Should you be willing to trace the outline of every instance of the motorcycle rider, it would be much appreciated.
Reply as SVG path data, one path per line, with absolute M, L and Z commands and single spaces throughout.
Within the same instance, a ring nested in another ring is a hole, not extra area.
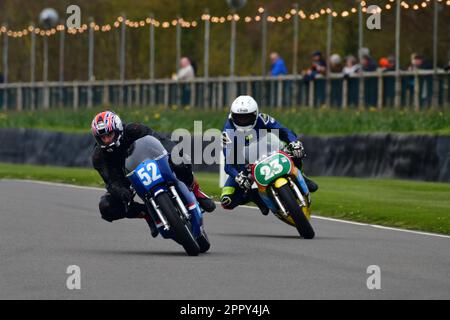
M 260 209 L 264 215 L 268 215 L 269 209 L 260 197 L 257 189 L 252 189 L 253 180 L 250 175 L 244 164 L 237 163 L 236 159 L 238 155 L 236 137 L 239 133 L 245 136 L 245 144 L 248 144 L 249 140 L 254 139 L 253 134 L 256 134 L 256 141 L 259 141 L 263 134 L 272 130 L 278 130 L 280 140 L 286 143 L 288 152 L 292 155 L 294 163 L 297 167 L 302 168 L 302 160 L 306 155 L 303 145 L 295 133 L 282 125 L 269 115 L 259 112 L 257 103 L 251 96 L 245 95 L 241 95 L 235 99 L 231 106 L 229 115 L 222 131 L 222 138 L 223 150 L 225 158 L 225 172 L 229 175 L 222 190 L 221 199 L 221 204 L 224 209 L 232 209 L 240 205 L 253 201 Z M 305 176 L 303 176 L 310 192 L 315 192 L 318 188 L 317 184 Z
M 97 114 L 92 121 L 91 126 L 92 133 L 96 141 L 92 156 L 93 167 L 97 170 L 104 181 L 106 185 L 107 192 L 101 198 L 99 204 L 99 208 L 102 218 L 109 222 L 124 218 L 144 218 L 150 227 L 153 238 L 159 234 L 155 223 L 147 212 L 145 205 L 132 201 L 133 194 L 130 188 L 130 181 L 126 178 L 124 166 L 129 147 L 138 139 L 147 135 L 151 135 L 161 141 L 165 148 L 169 151 L 173 148 L 174 144 L 170 139 L 164 137 L 150 128 L 140 123 L 123 123 L 118 115 L 110 111 L 104 111 Z M 210 197 L 201 191 L 198 183 L 193 174 L 190 164 L 174 165 L 169 156 L 169 163 L 176 176 L 193 192 L 201 208 L 208 212 L 212 212 L 215 208 L 215 204 Z

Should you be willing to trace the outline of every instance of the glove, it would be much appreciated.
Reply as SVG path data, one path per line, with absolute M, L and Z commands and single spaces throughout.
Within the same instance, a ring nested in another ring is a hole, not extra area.
M 240 172 L 235 178 L 236 183 L 240 186 L 239 187 L 246 190 L 251 189 L 253 183 L 252 179 L 247 176 L 244 172 Z
M 297 158 L 301 159 L 307 156 L 302 143 L 298 140 L 296 141 L 294 141 L 288 144 L 287 149 L 290 154 L 295 158 Z
M 126 188 L 121 188 L 119 192 L 119 196 L 122 201 L 127 203 L 131 202 L 132 198 L 133 198 L 133 194 L 131 190 Z

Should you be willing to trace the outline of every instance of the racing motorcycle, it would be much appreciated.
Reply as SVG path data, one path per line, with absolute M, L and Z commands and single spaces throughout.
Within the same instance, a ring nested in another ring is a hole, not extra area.
M 259 194 L 267 206 L 278 219 L 296 228 L 301 236 L 306 239 L 314 239 L 315 233 L 310 223 L 311 209 L 311 196 L 300 169 L 295 166 L 291 155 L 288 150 L 278 138 L 274 134 L 269 134 L 259 141 L 250 142 L 249 145 L 244 147 L 244 152 L 247 164 L 246 168 L 250 174 L 251 178 L 256 184 Z
M 125 161 L 127 176 L 135 193 L 143 200 L 162 237 L 166 239 L 172 239 L 182 246 L 189 256 L 196 256 L 209 250 L 210 243 L 203 224 L 203 213 L 193 193 L 186 187 L 184 183 L 178 180 L 169 165 L 169 154 L 157 138 L 150 136 L 145 136 L 135 141 L 128 151 L 128 155 Z

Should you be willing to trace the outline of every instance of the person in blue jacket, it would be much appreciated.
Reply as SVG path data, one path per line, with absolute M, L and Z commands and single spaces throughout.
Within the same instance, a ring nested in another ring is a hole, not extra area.
M 252 141 L 260 141 L 263 135 L 271 131 L 278 134 L 279 139 L 287 144 L 287 148 L 289 152 L 293 157 L 294 163 L 297 167 L 302 168 L 302 160 L 306 155 L 303 145 L 295 133 L 282 125 L 272 117 L 266 114 L 259 112 L 257 103 L 251 96 L 243 95 L 236 98 L 232 104 L 230 113 L 222 131 L 222 140 L 224 157 L 225 159 L 224 168 L 229 177 L 228 177 L 222 190 L 221 199 L 221 204 L 224 209 L 233 209 L 238 206 L 253 201 L 260 209 L 263 214 L 267 215 L 269 211 L 268 208 L 260 197 L 257 189 L 252 189 L 253 180 L 251 178 L 245 162 L 239 159 L 244 158 L 242 154 L 242 146 L 247 145 Z M 318 188 L 317 184 L 305 176 L 304 177 L 308 188 L 310 192 L 315 192 Z M 238 138 L 243 138 L 244 142 L 238 142 Z
M 287 73 L 287 68 L 286 68 L 284 60 L 280 57 L 278 53 L 274 52 L 273 51 L 270 55 L 271 65 L 271 69 L 270 76 L 286 75 Z

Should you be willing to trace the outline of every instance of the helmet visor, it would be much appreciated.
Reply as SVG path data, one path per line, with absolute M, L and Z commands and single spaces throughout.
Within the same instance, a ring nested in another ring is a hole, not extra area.
M 232 116 L 233 123 L 237 126 L 244 127 L 251 126 L 255 123 L 257 115 L 256 111 L 252 113 L 240 114 L 236 113 L 232 113 L 231 118 Z
M 111 131 L 111 132 L 98 135 L 95 136 L 96 139 L 99 145 L 103 147 L 107 147 L 114 146 L 118 136 L 116 132 L 115 131 Z

